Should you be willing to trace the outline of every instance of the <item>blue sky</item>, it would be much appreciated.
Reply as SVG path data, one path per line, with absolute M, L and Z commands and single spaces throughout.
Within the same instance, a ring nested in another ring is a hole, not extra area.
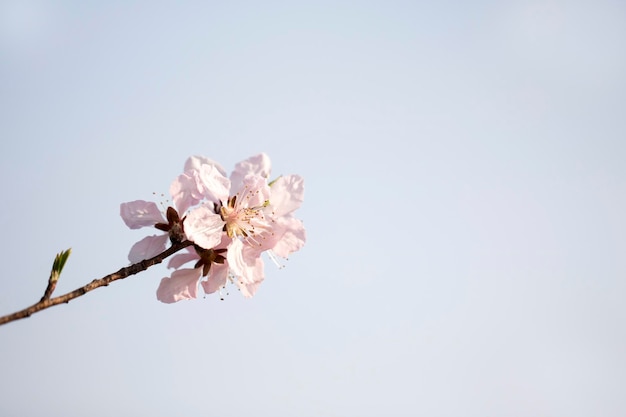
M 0 210 L 5 268 L 0 279 L 0 315 L 26 307 L 41 298 L 54 254 L 71 246 L 73 251 L 57 289 L 59 295 L 125 266 L 129 247 L 147 233 L 127 229 L 119 216 L 119 203 L 137 199 L 160 201 L 189 155 L 206 155 L 231 170 L 236 162 L 262 151 L 272 158 L 274 175 L 298 173 L 306 179 L 305 203 L 298 213 L 307 226 L 308 244 L 279 270 L 267 261 L 266 278 L 255 298 L 245 300 L 233 288 L 223 302 L 214 296 L 167 306 L 155 300 L 156 287 L 167 271 L 163 265 L 0 329 L 0 413 L 6 416 L 47 415 L 332 416 L 624 416 L 626 291 L 626 144 L 626 7 L 618 1 L 517 1 L 505 2 L 187 2 L 174 5 L 146 3 L 1 1 L 0 11 L 0 167 L 6 201 Z

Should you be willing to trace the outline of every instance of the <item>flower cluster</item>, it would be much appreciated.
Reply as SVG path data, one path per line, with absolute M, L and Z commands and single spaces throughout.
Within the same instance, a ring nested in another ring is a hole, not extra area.
M 170 187 L 173 205 L 163 213 L 154 202 L 139 200 L 120 204 L 120 215 L 129 228 L 153 227 L 165 233 L 146 237 L 135 244 L 131 249 L 128 257 L 132 264 L 164 252 L 168 240 L 174 243 L 192 241 L 186 252 L 174 255 L 167 266 L 176 270 L 170 276 L 163 278 L 157 291 L 157 299 L 166 303 L 196 298 L 200 286 L 207 295 L 223 289 L 228 281 L 234 282 L 245 297 L 253 296 L 264 277 L 264 264 L 261 255 L 265 253 L 276 262 L 276 256 L 284 258 L 301 248 L 305 242 L 305 231 L 302 222 L 293 216 L 293 212 L 302 204 L 304 192 L 303 179 L 297 175 L 281 176 L 269 182 L 271 162 L 266 154 L 260 154 L 237 163 L 229 178 L 221 165 L 205 157 L 192 156 L 185 163 L 184 172 L 173 181 Z M 192 262 L 194 267 L 182 267 Z

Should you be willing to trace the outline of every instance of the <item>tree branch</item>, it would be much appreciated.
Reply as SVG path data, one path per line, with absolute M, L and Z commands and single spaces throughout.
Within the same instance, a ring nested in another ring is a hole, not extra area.
M 145 270 L 152 266 L 160 263 L 166 258 L 184 248 L 194 244 L 190 241 L 186 241 L 179 243 L 175 243 L 169 248 L 163 252 L 151 258 L 123 268 L 114 273 L 110 274 L 99 279 L 95 279 L 89 283 L 68 293 L 56 297 L 50 298 L 52 292 L 55 288 L 50 288 L 50 281 L 40 301 L 29 307 L 11 314 L 0 317 L 0 325 L 24 318 L 26 318 L 37 312 L 62 303 L 66 303 L 95 289 L 104 286 L 108 286 L 111 282 L 129 277 Z

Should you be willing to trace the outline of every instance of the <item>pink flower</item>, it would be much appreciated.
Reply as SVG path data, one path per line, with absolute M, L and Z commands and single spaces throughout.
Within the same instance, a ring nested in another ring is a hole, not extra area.
M 169 207 L 167 215 L 167 223 L 155 204 L 142 201 L 121 204 L 122 218 L 130 228 L 153 226 L 169 233 L 161 236 L 151 236 L 142 240 L 133 246 L 129 259 L 141 260 L 150 255 L 154 256 L 164 250 L 168 236 L 172 241 L 172 234 L 178 242 L 187 239 L 195 243 L 185 252 L 176 254 L 170 260 L 168 267 L 178 269 L 169 277 L 163 278 L 157 291 L 157 298 L 163 302 L 170 303 L 197 297 L 199 284 L 207 295 L 218 291 L 230 281 L 236 285 L 244 296 L 253 297 L 264 278 L 264 263 L 261 256 L 265 252 L 276 262 L 276 255 L 284 258 L 303 247 L 306 239 L 304 225 L 292 214 L 302 203 L 304 194 L 303 179 L 296 175 L 282 176 L 268 183 L 271 167 L 269 157 L 263 153 L 237 163 L 229 179 L 221 166 L 208 158 L 196 156 L 191 157 L 185 162 L 184 172 L 173 181 L 170 191 L 176 209 Z M 189 262 L 194 262 L 193 268 L 181 268 Z M 184 213 L 181 219 L 177 213 Z
M 210 247 L 204 236 L 206 230 L 213 230 L 206 225 L 221 224 L 224 231 L 221 242 L 217 248 L 226 249 L 226 262 L 209 272 L 207 280 L 200 282 L 206 293 L 211 293 L 224 286 L 229 279 L 237 285 L 244 296 L 249 297 L 253 296 L 264 277 L 264 266 L 261 254 L 266 251 L 273 260 L 276 255 L 286 258 L 289 254 L 298 250 L 304 245 L 306 239 L 304 225 L 291 214 L 302 204 L 304 191 L 302 178 L 296 175 L 283 176 L 269 184 L 267 180 L 270 174 L 270 162 L 266 154 L 260 154 L 237 164 L 228 181 L 220 170 L 205 170 L 207 176 L 189 175 L 206 183 L 194 187 L 194 189 L 210 189 L 212 184 L 229 185 L 228 189 L 224 187 L 214 187 L 208 199 L 211 203 L 205 203 L 190 211 L 185 222 L 185 229 L 188 237 L 203 248 Z M 182 265 L 181 261 L 188 262 L 197 258 L 191 253 L 179 256 L 175 261 L 178 266 Z M 204 169 L 201 164 L 194 167 L 198 171 Z

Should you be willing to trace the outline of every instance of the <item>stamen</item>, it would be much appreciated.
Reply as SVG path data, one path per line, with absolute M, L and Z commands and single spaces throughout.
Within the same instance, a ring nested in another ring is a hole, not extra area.
M 269 250 L 265 252 L 269 255 L 268 256 L 274 263 L 278 268 L 278 269 L 282 269 L 286 267 L 286 265 L 280 263 L 278 257 L 274 254 L 272 250 Z
M 220 297 L 220 300 L 223 301 L 224 301 L 224 296 L 222 292 L 222 290 L 226 290 L 224 289 L 227 287 L 223 286 L 219 289 L 218 293 Z M 226 291 L 226 295 L 229 295 L 228 291 L 227 293 Z

